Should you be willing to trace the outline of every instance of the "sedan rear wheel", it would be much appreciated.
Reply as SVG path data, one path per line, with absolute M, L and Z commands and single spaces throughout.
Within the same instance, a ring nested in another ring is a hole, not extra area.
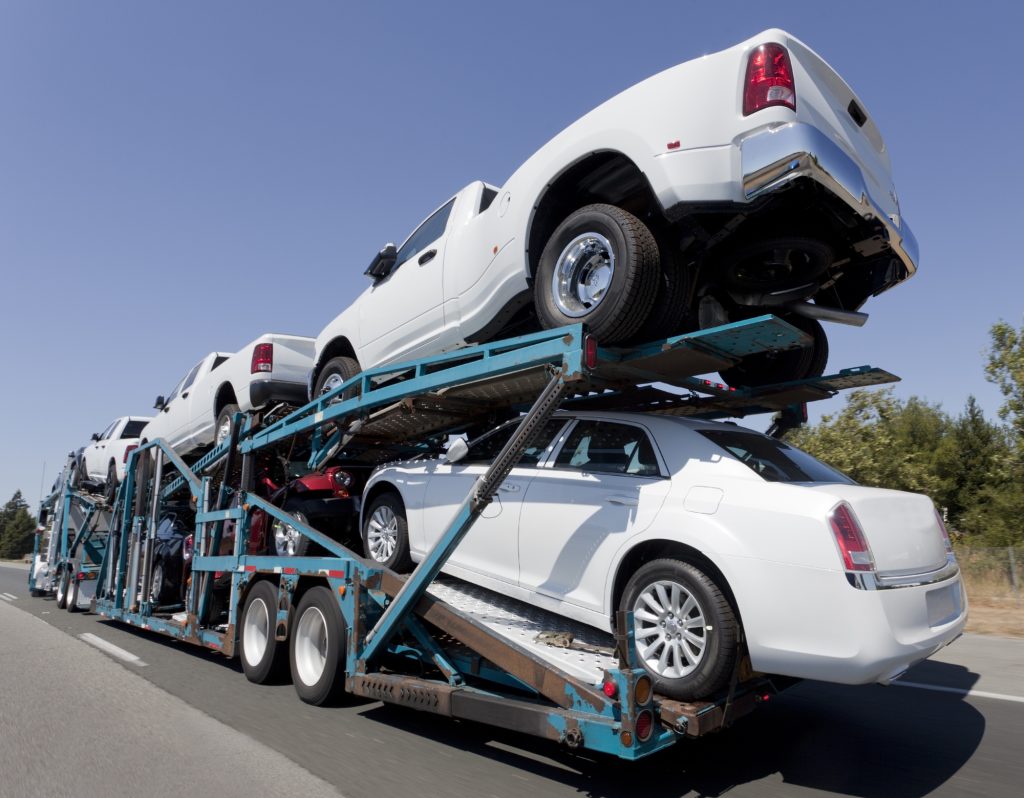
M 368 557 L 390 569 L 401 573 L 411 569 L 412 563 L 409 553 L 408 528 L 404 505 L 399 495 L 391 491 L 377 496 L 367 512 L 363 532 L 364 551 Z
M 277 556 L 283 557 L 304 556 L 308 551 L 310 540 L 295 527 L 282 521 L 275 517 L 271 523 L 271 533 L 274 552 Z M 302 512 L 293 512 L 294 517 L 302 523 L 308 525 L 308 520 Z
M 681 700 L 692 700 L 706 697 L 723 688 L 731 676 L 737 657 L 738 625 L 732 606 L 714 580 L 692 564 L 672 559 L 660 559 L 647 563 L 636 572 L 626 586 L 619 609 L 633 611 L 636 648 L 640 663 L 653 677 L 657 691 Z

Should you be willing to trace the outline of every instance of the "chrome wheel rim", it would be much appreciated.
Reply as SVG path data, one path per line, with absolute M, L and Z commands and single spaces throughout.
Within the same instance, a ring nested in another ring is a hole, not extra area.
M 384 563 L 388 561 L 396 550 L 398 541 L 398 520 L 396 515 L 390 507 L 383 505 L 373 511 L 367 525 L 367 543 L 371 557 L 377 562 Z
M 327 377 L 324 383 L 320 393 L 321 396 L 340 386 L 346 380 L 338 373 L 333 373 Z
M 650 671 L 661 677 L 680 678 L 688 675 L 696 669 L 705 655 L 708 641 L 704 612 L 694 595 L 676 581 L 656 581 L 645 587 L 634 603 L 634 632 L 638 654 Z
M 585 316 L 594 310 L 608 294 L 615 269 L 615 254 L 610 241 L 599 233 L 588 232 L 574 238 L 563 250 L 556 263 L 551 285 L 552 297 L 557 307 L 564 315 L 574 318 Z
M 220 444 L 229 436 L 231 427 L 231 417 L 227 415 L 218 426 L 216 432 L 215 440 L 216 446 Z
M 162 565 L 158 563 L 154 566 L 151 578 L 149 597 L 151 603 L 158 605 L 163 582 Z
M 301 616 L 295 632 L 295 659 L 297 675 L 306 686 L 313 686 L 319 682 L 326 667 L 328 640 L 327 622 L 322 612 L 316 607 L 309 607 Z
M 58 603 L 62 603 L 66 592 L 68 583 L 63 575 L 58 581 L 56 596 Z
M 302 534 L 297 528 L 280 520 L 275 518 L 273 522 L 272 530 L 276 555 L 281 556 L 296 556 Z M 305 523 L 305 518 L 299 514 L 295 514 L 297 519 Z
M 243 653 L 247 662 L 253 666 L 257 666 L 262 660 L 265 653 L 269 637 L 270 626 L 269 611 L 265 602 L 257 597 L 249 606 L 246 612 L 243 629 Z

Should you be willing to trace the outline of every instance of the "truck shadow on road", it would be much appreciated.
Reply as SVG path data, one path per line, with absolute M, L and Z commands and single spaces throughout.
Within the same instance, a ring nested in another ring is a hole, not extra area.
M 590 798 L 613 798 L 636 795 L 640 791 L 651 798 L 675 796 L 722 796 L 744 785 L 755 785 L 744 794 L 763 794 L 754 783 L 790 784 L 834 794 L 870 798 L 910 798 L 927 795 L 954 776 L 978 748 L 986 727 L 983 715 L 957 695 L 897 687 L 852 687 L 806 682 L 788 691 L 723 733 L 681 743 L 634 764 L 607 758 L 583 758 L 549 743 L 480 725 L 440 723 L 435 718 L 390 707 L 374 707 L 362 715 L 531 772 L 536 776 L 569 786 Z M 931 669 L 940 671 L 941 684 L 969 688 L 978 678 L 961 666 L 930 662 Z

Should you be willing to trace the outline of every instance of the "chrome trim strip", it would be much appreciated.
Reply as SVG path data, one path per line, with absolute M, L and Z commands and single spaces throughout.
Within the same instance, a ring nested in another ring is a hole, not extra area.
M 749 200 L 772 191 L 797 178 L 806 177 L 821 184 L 842 200 L 865 219 L 876 219 L 883 224 L 893 251 L 912 275 L 916 272 L 919 259 L 918 242 L 898 211 L 891 217 L 872 198 L 863 174 L 856 162 L 822 132 L 807 124 L 796 122 L 752 135 L 741 142 L 741 152 L 744 196 Z
M 932 571 L 921 573 L 913 573 L 891 574 L 872 572 L 845 572 L 847 580 L 854 588 L 865 590 L 878 590 L 916 587 L 938 583 L 959 576 L 960 570 L 954 554 L 948 554 L 946 562 L 942 567 Z

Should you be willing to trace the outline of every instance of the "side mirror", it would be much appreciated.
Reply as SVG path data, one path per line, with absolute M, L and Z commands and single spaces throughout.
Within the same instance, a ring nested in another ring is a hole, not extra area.
M 160 411 L 166 406 L 166 402 L 164 397 L 161 395 L 155 399 L 154 409 Z
M 394 267 L 397 259 L 397 247 L 392 243 L 387 243 L 385 247 L 378 252 L 367 269 L 364 274 L 370 276 L 376 283 L 388 276 Z
M 466 439 L 461 437 L 454 440 L 449 446 L 444 455 L 444 462 L 451 464 L 456 463 L 463 459 L 469 452 L 469 448 Z
M 100 439 L 100 434 L 98 433 L 93 433 L 91 436 L 91 440 L 94 441 L 98 442 Z

